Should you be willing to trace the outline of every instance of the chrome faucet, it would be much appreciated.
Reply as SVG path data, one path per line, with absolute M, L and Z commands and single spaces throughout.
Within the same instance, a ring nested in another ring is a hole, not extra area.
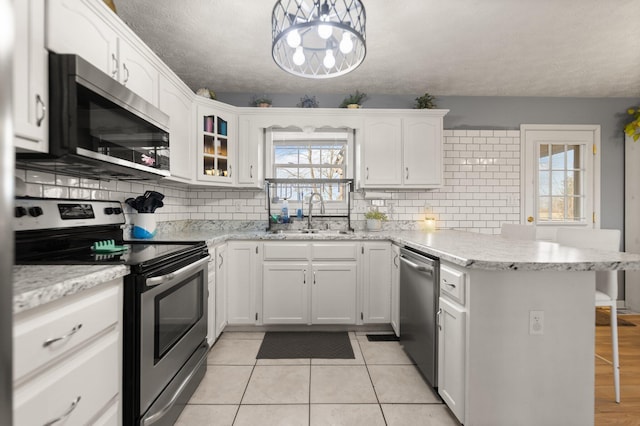
M 311 229 L 312 209 L 313 204 L 313 200 L 315 196 L 319 197 L 321 204 L 320 210 L 320 214 L 324 214 L 325 212 L 325 207 L 323 198 L 321 194 L 317 192 L 313 192 L 310 196 L 309 198 L 308 219 L 308 229 Z

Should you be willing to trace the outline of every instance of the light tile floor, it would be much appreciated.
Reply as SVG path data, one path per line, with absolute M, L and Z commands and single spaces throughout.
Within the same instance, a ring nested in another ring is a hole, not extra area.
M 183 426 L 253 425 L 268 426 L 304 425 L 309 426 L 333 425 L 366 426 L 388 425 L 393 426 L 459 426 L 458 422 L 434 392 L 423 380 L 415 367 L 397 342 L 368 342 L 365 332 L 349 333 L 356 359 L 344 360 L 303 359 L 255 360 L 265 333 L 224 332 L 208 356 L 208 369 L 206 375 L 176 423 Z

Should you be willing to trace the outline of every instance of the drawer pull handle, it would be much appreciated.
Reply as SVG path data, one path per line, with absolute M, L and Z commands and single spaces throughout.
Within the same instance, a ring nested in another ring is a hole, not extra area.
M 81 399 L 81 396 L 78 396 L 71 404 L 69 408 L 60 416 L 50 421 L 46 422 L 43 426 L 50 426 L 63 420 L 66 418 L 75 410 Z
M 52 344 L 59 341 L 64 340 L 69 338 L 77 332 L 82 328 L 82 323 L 80 323 L 72 328 L 70 332 L 67 334 L 59 337 L 53 338 L 47 340 L 43 343 L 43 347 L 47 347 Z
M 456 285 L 455 284 L 451 284 L 445 281 L 444 284 L 449 287 L 454 288 L 456 288 Z

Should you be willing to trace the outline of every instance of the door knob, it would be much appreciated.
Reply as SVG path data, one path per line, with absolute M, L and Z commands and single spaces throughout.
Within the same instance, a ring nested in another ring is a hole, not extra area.
M 532 221 L 533 223 L 534 219 L 532 216 L 528 216 L 527 219 L 527 221 L 531 223 Z

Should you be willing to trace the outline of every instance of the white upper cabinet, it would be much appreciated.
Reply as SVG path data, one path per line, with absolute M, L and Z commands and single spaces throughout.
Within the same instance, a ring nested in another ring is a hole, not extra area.
M 196 178 L 201 183 L 207 183 L 224 186 L 230 186 L 237 181 L 236 172 L 237 138 L 236 127 L 237 115 L 232 111 L 233 109 L 219 102 L 202 98 L 198 98 L 196 118 L 198 128 L 196 166 Z
M 237 185 L 241 187 L 263 188 L 264 184 L 264 151 L 265 147 L 264 132 L 264 128 L 259 127 L 253 117 L 240 115 L 238 118 L 238 151 L 237 174 Z
M 142 49 L 138 49 L 139 44 L 120 37 L 119 40 L 119 52 L 118 61 L 119 69 L 118 73 L 120 82 L 134 92 L 152 104 L 158 106 L 159 74 L 158 70 L 145 56 Z
M 168 179 L 190 182 L 194 180 L 195 142 L 192 121 L 192 106 L 193 96 L 185 85 L 161 74 L 159 82 L 159 108 L 170 117 L 170 172 L 172 176 Z
M 14 9 L 16 34 L 15 39 L 16 44 L 15 49 L 13 75 L 13 93 L 14 130 L 15 136 L 14 145 L 19 150 L 25 150 L 39 152 L 48 152 L 48 119 L 47 115 L 48 99 L 48 69 L 47 52 L 44 45 L 45 41 L 44 27 L 45 23 L 45 7 L 44 0 L 14 1 Z
M 358 186 L 364 188 L 434 188 L 442 185 L 443 157 L 442 137 L 443 119 L 448 110 L 378 110 L 365 113 L 363 137 L 357 138 L 357 147 L 360 157 Z
M 382 117 L 365 118 L 364 140 L 361 141 L 363 154 L 361 166 L 362 180 L 362 186 L 386 186 L 393 185 L 398 187 L 402 185 L 402 119 L 398 117 Z
M 404 117 L 403 122 L 403 183 L 405 187 L 419 186 L 417 187 L 432 186 L 436 187 L 442 184 L 443 161 L 442 122 L 442 117 Z
M 52 0 L 47 3 L 47 48 L 53 52 L 77 54 L 154 105 L 158 106 L 158 87 L 159 71 L 148 58 L 150 51 L 115 14 L 100 1 L 78 0 Z

